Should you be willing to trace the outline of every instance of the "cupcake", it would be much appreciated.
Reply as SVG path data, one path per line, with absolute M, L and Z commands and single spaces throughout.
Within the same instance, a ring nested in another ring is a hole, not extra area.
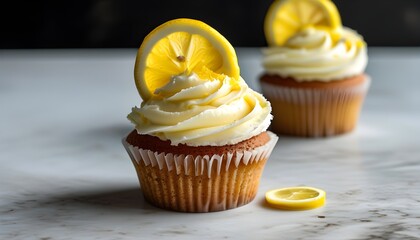
M 267 130 L 272 119 L 270 103 L 260 94 L 250 89 L 240 76 L 235 51 L 228 41 L 214 29 L 202 22 L 190 19 L 176 19 L 165 23 L 153 30 L 144 40 L 138 52 L 135 68 L 135 79 L 137 88 L 143 100 L 140 107 L 134 107 L 127 117 L 135 125 L 135 129 L 124 138 L 123 143 L 135 167 L 145 199 L 157 207 L 170 210 L 186 212 L 209 212 L 227 210 L 247 204 L 255 198 L 265 164 L 277 140 L 277 136 Z
M 341 25 L 340 16 L 333 2 L 328 0 L 278 0 L 271 5 L 265 19 L 265 29 L 266 37 L 269 47 L 263 50 L 263 62 L 264 72 L 260 79 L 262 91 L 272 105 L 274 118 L 271 126 L 273 131 L 280 134 L 307 137 L 327 137 L 349 132 L 354 129 L 357 123 L 363 102 L 370 84 L 370 78 L 364 73 L 367 63 L 367 47 L 362 37 L 356 32 Z

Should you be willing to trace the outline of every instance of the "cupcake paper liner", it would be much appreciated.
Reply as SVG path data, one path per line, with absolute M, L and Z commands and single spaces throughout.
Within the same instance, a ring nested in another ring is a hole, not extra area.
M 185 154 L 162 153 L 136 147 L 130 144 L 123 138 L 123 143 L 136 169 L 145 199 L 157 207 L 184 212 L 204 212 L 219 211 L 234 208 L 248 203 L 254 199 L 257 192 L 260 177 L 266 162 L 279 138 L 269 131 L 270 141 L 264 145 L 256 148 L 251 151 L 239 151 L 222 155 L 216 154 L 212 155 L 196 156 Z
M 324 137 L 336 135 L 351 131 L 356 125 L 363 102 L 370 85 L 371 80 L 368 76 L 363 83 L 350 87 L 341 87 L 321 89 L 315 89 L 286 87 L 265 82 L 261 83 L 263 93 L 272 104 L 274 118 L 271 126 L 273 131 L 282 134 L 309 137 Z

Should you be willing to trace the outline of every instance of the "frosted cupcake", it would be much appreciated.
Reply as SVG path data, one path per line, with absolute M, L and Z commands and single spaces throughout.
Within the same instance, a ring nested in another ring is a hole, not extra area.
M 286 0 L 274 2 L 267 15 L 265 25 L 266 38 L 269 43 L 269 47 L 263 50 L 264 55 L 263 64 L 265 71 L 260 80 L 264 94 L 272 104 L 274 119 L 271 127 L 275 132 L 288 135 L 311 137 L 326 137 L 349 132 L 356 126 L 364 99 L 370 84 L 370 78 L 364 73 L 367 63 L 367 47 L 362 37 L 353 30 L 341 26 L 340 15 L 331 0 Z M 288 25 L 293 23 L 295 27 L 289 29 Z M 288 16 L 287 24 L 283 21 Z M 318 16 L 312 18 L 307 16 Z M 299 6 L 294 8 L 290 6 Z
M 213 29 L 200 21 L 188 19 L 176 19 L 161 25 L 146 37 L 139 50 L 135 67 L 136 83 L 143 101 L 140 107 L 134 107 L 128 117 L 135 126 L 135 130 L 128 135 L 123 141 L 136 169 L 145 199 L 157 207 L 184 212 L 206 212 L 226 210 L 247 204 L 255 198 L 260 178 L 267 160 L 277 140 L 276 134 L 266 131 L 272 118 L 270 103 L 261 95 L 251 90 L 240 76 L 235 52 L 227 40 Z

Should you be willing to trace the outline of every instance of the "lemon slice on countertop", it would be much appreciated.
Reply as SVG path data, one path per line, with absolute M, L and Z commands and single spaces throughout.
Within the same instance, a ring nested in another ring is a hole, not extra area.
M 240 71 L 236 54 L 234 49 L 227 39 L 214 29 L 208 25 L 200 21 L 191 19 L 182 18 L 169 21 L 157 27 L 145 37 L 138 51 L 134 71 L 136 86 L 143 100 L 147 100 L 154 96 L 155 90 L 167 84 L 173 76 L 181 74 L 188 74 L 195 73 L 200 77 L 205 77 L 209 75 L 209 71 L 215 73 L 216 76 L 221 75 L 226 75 L 235 79 L 239 79 Z
M 299 31 L 308 27 L 312 27 L 325 29 L 334 34 L 331 35 L 337 35 L 336 32 L 340 32 L 342 28 L 340 15 L 336 7 L 332 1 L 328 0 L 275 0 L 270 6 L 265 18 L 264 26 L 264 30 L 267 42 L 271 46 L 282 46 L 289 38 L 293 36 Z
M 307 210 L 317 208 L 322 206 L 325 204 L 326 194 L 323 190 L 311 187 L 301 186 L 303 187 L 290 187 L 278 189 L 273 190 L 266 192 L 265 197 L 267 202 L 272 206 L 280 209 L 287 210 Z

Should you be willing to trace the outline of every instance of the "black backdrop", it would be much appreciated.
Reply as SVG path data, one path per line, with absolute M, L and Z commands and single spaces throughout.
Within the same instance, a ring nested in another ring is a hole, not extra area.
M 15 48 L 115 48 L 138 47 L 145 35 L 158 25 L 173 18 L 186 17 L 203 20 L 227 37 L 234 46 L 266 46 L 263 31 L 263 22 L 264 16 L 272 0 L 209 0 L 205 1 L 179 0 L 99 0 L 77 1 L 14 1 L 10 0 L 2 4 L 0 18 L 0 48 L 4 49 Z M 342 16 L 343 24 L 355 29 L 364 36 L 370 46 L 420 46 L 420 0 L 334 0 Z

